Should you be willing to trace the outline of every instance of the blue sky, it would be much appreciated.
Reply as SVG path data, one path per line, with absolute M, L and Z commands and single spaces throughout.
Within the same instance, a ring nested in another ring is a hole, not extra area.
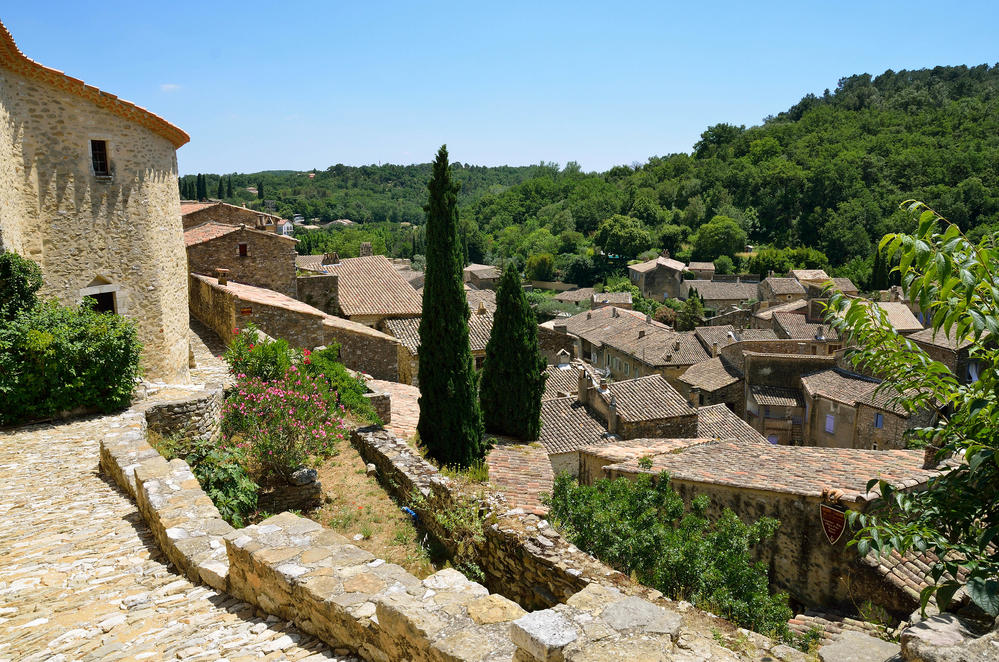
M 460 3 L 416 2 L 149 3 L 101 2 L 7 2 L 0 15 L 25 55 L 152 110 L 189 132 L 193 140 L 177 152 L 181 173 L 325 168 L 333 164 L 410 163 L 430 161 L 438 145 L 447 143 L 453 160 L 484 165 L 579 161 L 586 171 L 645 161 L 649 156 L 689 150 L 707 126 L 720 122 L 751 125 L 790 106 L 808 92 L 819 94 L 848 74 L 999 61 L 999 2 L 982 2 L 632 2 L 550 2 Z

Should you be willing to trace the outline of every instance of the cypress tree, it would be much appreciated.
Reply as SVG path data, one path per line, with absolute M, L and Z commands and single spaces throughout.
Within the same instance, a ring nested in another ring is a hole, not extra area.
M 205 177 L 203 174 L 199 173 L 197 176 L 197 198 L 200 202 L 207 199 L 207 187 Z
M 224 179 L 220 174 L 219 178 L 217 190 L 217 199 L 223 199 L 225 196 L 224 184 L 223 179 Z
M 227 178 L 226 195 L 227 198 L 232 198 L 233 196 L 232 179 L 231 175 Z
M 537 439 L 541 428 L 541 401 L 547 376 L 544 372 L 546 362 L 539 349 L 537 320 L 523 290 L 520 276 L 512 261 L 505 268 L 497 293 L 497 309 L 482 371 L 480 395 L 482 412 L 486 429 L 492 432 L 510 435 L 527 440 Z
M 264 199 L 264 186 L 262 182 L 258 182 L 257 186 L 257 190 L 258 198 L 260 199 Z
M 421 441 L 430 456 L 443 466 L 465 467 L 482 460 L 485 454 L 482 419 L 477 392 L 477 380 L 469 344 L 468 321 L 470 313 L 463 286 L 462 267 L 458 233 L 457 195 L 459 186 L 452 181 L 446 146 L 441 146 L 434 163 L 427 206 L 425 283 L 422 316 L 419 330 L 421 342 L 419 357 L 420 418 L 417 426 Z

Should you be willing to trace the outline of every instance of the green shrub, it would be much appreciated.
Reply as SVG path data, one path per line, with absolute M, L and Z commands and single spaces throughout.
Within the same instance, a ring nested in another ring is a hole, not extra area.
M 140 346 L 133 322 L 113 314 L 95 312 L 86 303 L 77 308 L 62 306 L 55 302 L 47 302 L 23 311 L 8 324 L 0 326 L 0 425 L 50 416 L 81 407 L 92 407 L 102 412 L 110 412 L 129 406 L 139 369 Z
M 282 378 L 292 364 L 298 352 L 291 349 L 286 341 L 282 339 L 274 340 L 258 335 L 258 329 L 253 324 L 249 324 L 238 332 L 223 356 L 233 374 L 270 381 Z
M 313 352 L 305 350 L 302 363 L 299 367 L 307 374 L 315 378 L 325 380 L 338 403 L 358 417 L 372 424 L 380 424 L 381 422 L 371 403 L 364 395 L 368 390 L 363 380 L 350 374 L 338 360 L 340 346 L 334 345 L 321 350 Z
M 569 474 L 557 475 L 550 501 L 550 516 L 570 541 L 627 574 L 634 573 L 639 581 L 677 599 L 685 599 L 731 620 L 739 625 L 766 634 L 790 638 L 787 621 L 792 616 L 786 594 L 770 595 L 765 564 L 751 561 L 751 547 L 775 534 L 779 521 L 764 517 L 747 526 L 728 508 L 714 523 L 704 515 L 710 501 L 705 497 L 695 497 L 688 512 L 681 498 L 671 487 L 668 474 L 643 475 L 633 482 L 626 479 L 597 481 L 593 486 L 579 486 Z
M 41 271 L 37 264 L 12 252 L 7 251 L 0 253 L 0 322 L 9 322 L 22 312 L 34 308 L 37 303 L 37 291 L 41 288 L 42 282 Z
M 256 510 L 258 495 L 258 486 L 250 477 L 245 469 L 242 454 L 238 449 L 218 445 L 205 441 L 196 441 L 185 459 L 191 467 L 202 488 L 211 499 L 224 519 L 233 526 L 238 528 L 245 525 L 247 517 Z

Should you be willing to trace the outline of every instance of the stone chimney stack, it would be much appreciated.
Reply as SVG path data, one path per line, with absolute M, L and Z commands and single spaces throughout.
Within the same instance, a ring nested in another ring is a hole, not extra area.
M 216 268 L 218 284 L 222 286 L 226 286 L 228 281 L 228 275 L 230 272 L 230 270 L 226 268 Z
M 321 265 L 332 265 L 339 264 L 340 260 L 338 252 L 334 252 L 330 253 L 325 253 Z
M 613 395 L 610 399 L 608 407 L 608 432 L 613 435 L 617 434 L 619 426 L 619 418 L 617 410 L 616 398 Z
M 619 315 L 618 310 L 616 307 L 612 307 L 612 317 L 617 318 Z
M 638 338 L 640 338 L 640 339 L 645 337 L 646 332 L 644 329 L 640 329 L 638 333 Z
M 691 387 L 689 392 L 688 401 L 691 407 L 698 408 L 700 405 L 701 399 L 700 388 L 696 387 Z
M 583 405 L 587 405 L 589 396 L 588 391 L 590 384 L 590 378 L 585 369 L 579 369 L 577 377 L 577 401 Z
M 372 246 L 371 242 L 361 242 L 359 248 L 359 256 L 364 257 L 373 255 Z
M 488 312 L 484 304 L 484 301 L 479 300 L 479 304 L 475 314 L 480 315 L 484 315 Z
M 719 345 L 717 341 L 716 341 L 712 343 L 711 357 L 717 357 L 719 354 Z

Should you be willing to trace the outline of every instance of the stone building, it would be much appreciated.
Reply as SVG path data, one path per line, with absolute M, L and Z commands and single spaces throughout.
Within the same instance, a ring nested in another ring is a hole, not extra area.
M 319 256 L 299 256 L 295 261 L 299 267 L 337 276 L 336 315 L 375 328 L 382 328 L 384 320 L 391 319 L 419 317 L 422 313 L 422 297 L 393 266 L 384 255 L 375 255 L 342 259 L 334 253 L 317 260 L 306 261 L 302 258 L 314 258 Z
M 689 293 L 692 289 L 702 300 L 704 308 L 716 311 L 720 311 L 731 306 L 737 306 L 748 300 L 755 299 L 757 295 L 758 282 L 737 282 L 697 280 L 688 280 L 683 282 L 680 289 L 679 298 L 685 300 L 689 297 Z
M 630 281 L 637 286 L 643 296 L 658 301 L 662 301 L 666 298 L 680 298 L 683 281 L 683 274 L 686 270 L 686 265 L 678 260 L 671 259 L 666 251 L 664 254 L 652 260 L 637 264 L 629 265 L 628 269 Z
M 236 226 L 242 225 L 259 230 L 274 233 L 281 233 L 285 221 L 281 217 L 263 212 L 218 201 L 209 202 L 183 201 L 181 205 L 181 211 L 182 225 L 185 230 L 207 223 L 220 223 Z
M 596 309 L 610 306 L 614 306 L 620 309 L 633 309 L 633 304 L 631 292 L 603 292 L 591 294 L 591 309 Z
M 496 266 L 477 264 L 470 264 L 463 269 L 463 277 L 465 282 L 478 289 L 495 289 L 499 282 L 501 275 L 501 270 Z
M 970 357 L 969 352 L 972 342 L 968 339 L 957 341 L 950 335 L 941 330 L 937 331 L 930 327 L 907 336 L 934 360 L 944 364 L 958 379 L 963 384 L 971 383 L 978 380 L 983 367 L 982 363 Z
M 415 386 L 419 386 L 419 355 L 420 341 L 419 330 L 421 318 L 386 319 L 383 323 L 384 332 L 400 341 L 404 350 L 401 354 L 399 369 L 399 382 Z M 492 332 L 493 315 L 482 305 L 473 311 L 468 321 L 470 349 L 476 370 L 481 370 L 485 357 L 485 350 Z
M 703 262 L 691 261 L 687 266 L 687 272 L 693 275 L 696 279 L 711 280 L 715 277 L 716 269 L 713 262 Z
M 778 277 L 770 276 L 760 282 L 757 289 L 757 298 L 762 302 L 766 302 L 771 305 L 775 305 L 792 301 L 805 299 L 805 289 L 797 279 L 788 277 Z
M 19 51 L 6 27 L 0 24 L 0 250 L 11 250 L 40 264 L 44 279 L 41 295 L 75 305 L 88 296 L 96 299 L 98 307 L 134 319 L 143 348 L 142 363 L 147 378 L 177 383 L 188 382 L 188 317 L 186 263 L 179 210 L 176 150 L 190 140 L 187 134 L 151 112 L 31 60 Z
M 273 290 L 291 297 L 297 297 L 295 257 L 297 240 L 280 234 L 259 230 L 243 225 L 233 225 L 211 221 L 184 230 L 184 240 L 187 250 L 189 272 L 213 276 L 219 268 L 229 269 L 229 279 L 237 282 Z
M 716 356 L 689 367 L 678 379 L 680 394 L 697 406 L 722 404 L 729 406 L 735 413 L 744 414 L 745 406 L 744 385 L 742 374 L 720 356 Z
M 685 438 L 697 436 L 697 410 L 684 398 L 659 374 L 636 379 L 609 383 L 603 381 L 595 383 L 590 375 L 580 372 L 576 398 L 595 416 L 602 421 L 610 434 L 623 439 L 631 439 L 641 437 L 670 437 Z

